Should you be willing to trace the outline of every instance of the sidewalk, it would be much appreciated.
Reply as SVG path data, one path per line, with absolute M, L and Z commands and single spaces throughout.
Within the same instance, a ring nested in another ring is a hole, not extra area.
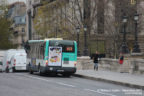
M 126 86 L 135 88 L 139 88 L 144 90 L 144 75 L 137 74 L 123 73 L 109 71 L 97 70 L 99 71 L 89 70 L 77 70 L 77 73 L 76 71 L 75 76 L 79 77 L 93 80 L 97 80 L 104 81 L 112 83 Z

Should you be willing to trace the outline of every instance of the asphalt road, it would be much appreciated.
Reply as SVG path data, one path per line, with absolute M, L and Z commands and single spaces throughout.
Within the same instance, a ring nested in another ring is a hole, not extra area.
M 96 81 L 85 79 L 80 78 L 71 76 L 72 77 L 68 78 L 60 76 L 50 77 L 52 76 L 40 76 L 36 74 L 32 75 L 28 73 L 0 73 L 0 96 L 144 96 L 143 91 L 139 89 L 134 89 L 122 86 L 104 82 Z

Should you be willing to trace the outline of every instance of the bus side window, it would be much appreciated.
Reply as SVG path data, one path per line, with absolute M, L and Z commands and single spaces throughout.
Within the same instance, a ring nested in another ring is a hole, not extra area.
M 38 44 L 38 57 L 40 60 L 40 44 Z
M 43 52 L 44 54 L 43 50 L 44 52 L 44 47 L 41 43 L 40 48 L 41 59 L 45 58 L 44 57 Z
M 36 44 L 35 42 L 34 47 L 34 55 L 35 59 L 37 56 L 36 47 L 37 49 Z
M 36 48 L 36 53 L 35 51 L 36 55 L 36 58 L 38 58 L 38 47 L 34 47 Z M 38 44 L 35 45 L 38 46 Z
M 32 54 L 32 45 L 30 44 L 29 56 L 30 59 L 32 56 L 31 52 Z
M 42 43 L 41 46 L 41 51 L 42 59 L 44 59 L 45 53 L 45 43 Z
M 44 45 L 43 50 L 43 58 L 45 58 L 45 46 L 46 46 L 44 42 L 43 47 Z
M 32 46 L 31 51 L 31 58 L 33 58 L 34 54 L 34 44 L 31 44 L 31 48 Z

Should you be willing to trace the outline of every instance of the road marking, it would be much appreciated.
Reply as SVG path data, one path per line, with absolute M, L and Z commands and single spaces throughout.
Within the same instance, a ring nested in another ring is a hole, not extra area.
M 93 90 L 89 89 L 85 89 L 83 90 L 94 92 L 102 94 L 109 96 L 116 96 L 116 95 L 105 93 Z
M 34 78 L 34 79 L 43 80 L 44 81 L 50 82 L 52 80 L 42 79 L 42 78 L 34 77 L 34 76 L 27 76 L 27 77 Z M 74 85 L 70 85 L 70 84 L 62 83 L 62 82 L 56 82 L 57 84 L 64 85 L 64 86 L 68 86 L 68 87 L 75 87 Z M 26 75 L 25 75 L 26 76 Z
M 49 82 L 57 83 L 57 84 L 69 87 L 74 87 L 72 88 L 76 87 L 76 86 L 68 84 L 61 82 L 53 82 L 53 81 L 41 78 L 32 76 L 23 75 L 23 76 L 35 79 L 44 81 Z M 84 89 L 84 90 L 93 92 L 105 95 L 110 96 L 116 96 L 116 95 L 105 93 L 93 90 L 89 89 Z
M 72 85 L 60 82 L 55 82 L 58 84 L 70 87 L 74 87 L 76 86 Z
M 27 77 L 36 79 L 45 81 L 50 82 L 52 80 L 49 80 L 45 79 L 32 76 L 29 76 L 23 75 Z

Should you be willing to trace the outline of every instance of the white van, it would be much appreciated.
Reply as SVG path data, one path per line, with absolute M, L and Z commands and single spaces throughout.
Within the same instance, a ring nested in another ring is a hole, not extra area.
M 16 49 L 10 49 L 8 50 L 7 50 L 4 56 L 3 61 L 3 66 L 2 70 L 5 71 L 7 70 L 5 69 L 9 66 L 11 57 L 16 53 Z
M 0 61 L 4 61 L 3 60 L 6 50 L 0 50 Z
M 6 50 L 0 50 L 0 72 L 2 72 L 3 65 L 3 61 L 2 63 Z
M 11 71 L 13 72 L 17 70 L 20 70 L 18 71 L 22 70 L 26 70 L 26 60 L 27 56 L 26 53 L 22 52 L 18 52 L 20 53 L 15 53 L 17 54 L 13 55 L 10 61 L 10 67 L 9 65 L 10 69 L 13 69 Z
M 5 71 L 6 71 L 6 68 L 9 67 L 10 67 L 10 61 L 12 57 L 13 56 L 17 53 L 25 53 L 25 50 L 23 49 L 10 49 L 6 51 L 3 59 L 3 66 L 2 70 Z

